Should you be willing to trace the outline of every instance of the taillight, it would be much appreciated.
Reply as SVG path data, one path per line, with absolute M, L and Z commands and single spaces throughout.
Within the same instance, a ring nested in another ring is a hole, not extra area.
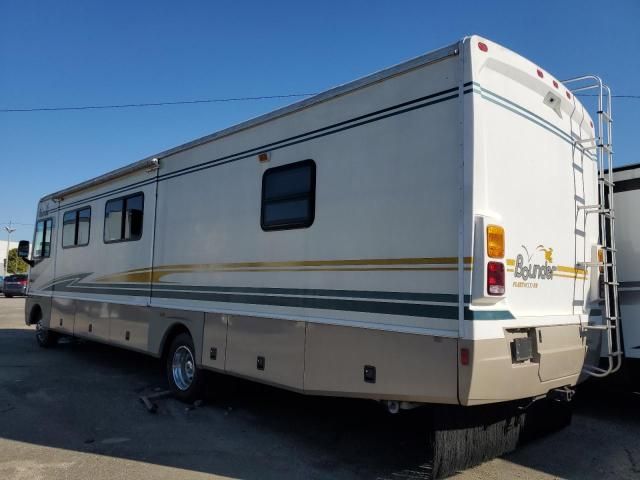
M 490 295 L 504 295 L 505 291 L 505 270 L 504 265 L 500 262 L 488 262 L 487 267 L 487 293 Z
M 460 361 L 461 365 L 465 365 L 463 366 L 469 365 L 470 361 L 470 353 L 468 348 L 462 348 L 460 351 Z
M 488 225 L 486 229 L 487 239 L 487 253 L 490 258 L 503 258 L 505 250 L 505 239 L 504 230 L 502 227 L 495 225 Z
M 27 283 L 27 280 L 21 280 L 18 282 L 22 285 L 27 285 L 28 281 Z

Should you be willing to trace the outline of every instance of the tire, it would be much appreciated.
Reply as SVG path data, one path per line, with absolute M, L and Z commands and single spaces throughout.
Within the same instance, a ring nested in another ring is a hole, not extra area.
M 39 318 L 36 324 L 36 340 L 39 346 L 43 348 L 48 348 L 52 347 L 56 345 L 59 339 L 59 334 L 43 326 L 42 318 Z
M 176 398 L 187 403 L 192 403 L 201 398 L 204 385 L 204 372 L 197 368 L 195 360 L 196 356 L 193 340 L 188 333 L 181 333 L 172 340 L 166 360 L 166 373 L 170 388 Z
M 13 298 L 13 295 L 11 294 L 4 293 L 4 297 L 9 298 Z

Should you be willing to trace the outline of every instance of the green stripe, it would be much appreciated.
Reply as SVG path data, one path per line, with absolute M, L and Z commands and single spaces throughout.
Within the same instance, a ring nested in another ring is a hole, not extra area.
M 499 311 L 471 310 L 467 307 L 465 308 L 464 316 L 466 320 L 511 320 L 515 318 L 510 311 L 502 310 Z

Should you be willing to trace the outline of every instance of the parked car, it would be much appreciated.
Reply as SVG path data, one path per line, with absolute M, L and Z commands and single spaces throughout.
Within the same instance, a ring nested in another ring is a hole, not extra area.
M 7 275 L 3 281 L 2 291 L 5 297 L 10 298 L 14 296 L 25 296 L 26 294 L 28 282 L 28 276 L 24 274 Z
M 0 275 L 0 293 L 2 293 L 3 289 L 3 285 L 4 281 L 3 276 Z

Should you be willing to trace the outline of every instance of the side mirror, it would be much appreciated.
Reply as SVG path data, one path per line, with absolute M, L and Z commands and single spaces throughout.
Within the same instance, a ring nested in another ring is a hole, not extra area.
M 27 259 L 29 256 L 30 249 L 30 245 L 29 241 L 23 240 L 22 239 L 19 243 L 18 248 L 18 257 L 22 259 Z
M 27 264 L 32 267 L 36 264 L 34 261 L 28 259 L 30 250 L 30 246 L 29 242 L 25 240 L 20 240 L 18 247 L 18 257 L 22 259 Z

